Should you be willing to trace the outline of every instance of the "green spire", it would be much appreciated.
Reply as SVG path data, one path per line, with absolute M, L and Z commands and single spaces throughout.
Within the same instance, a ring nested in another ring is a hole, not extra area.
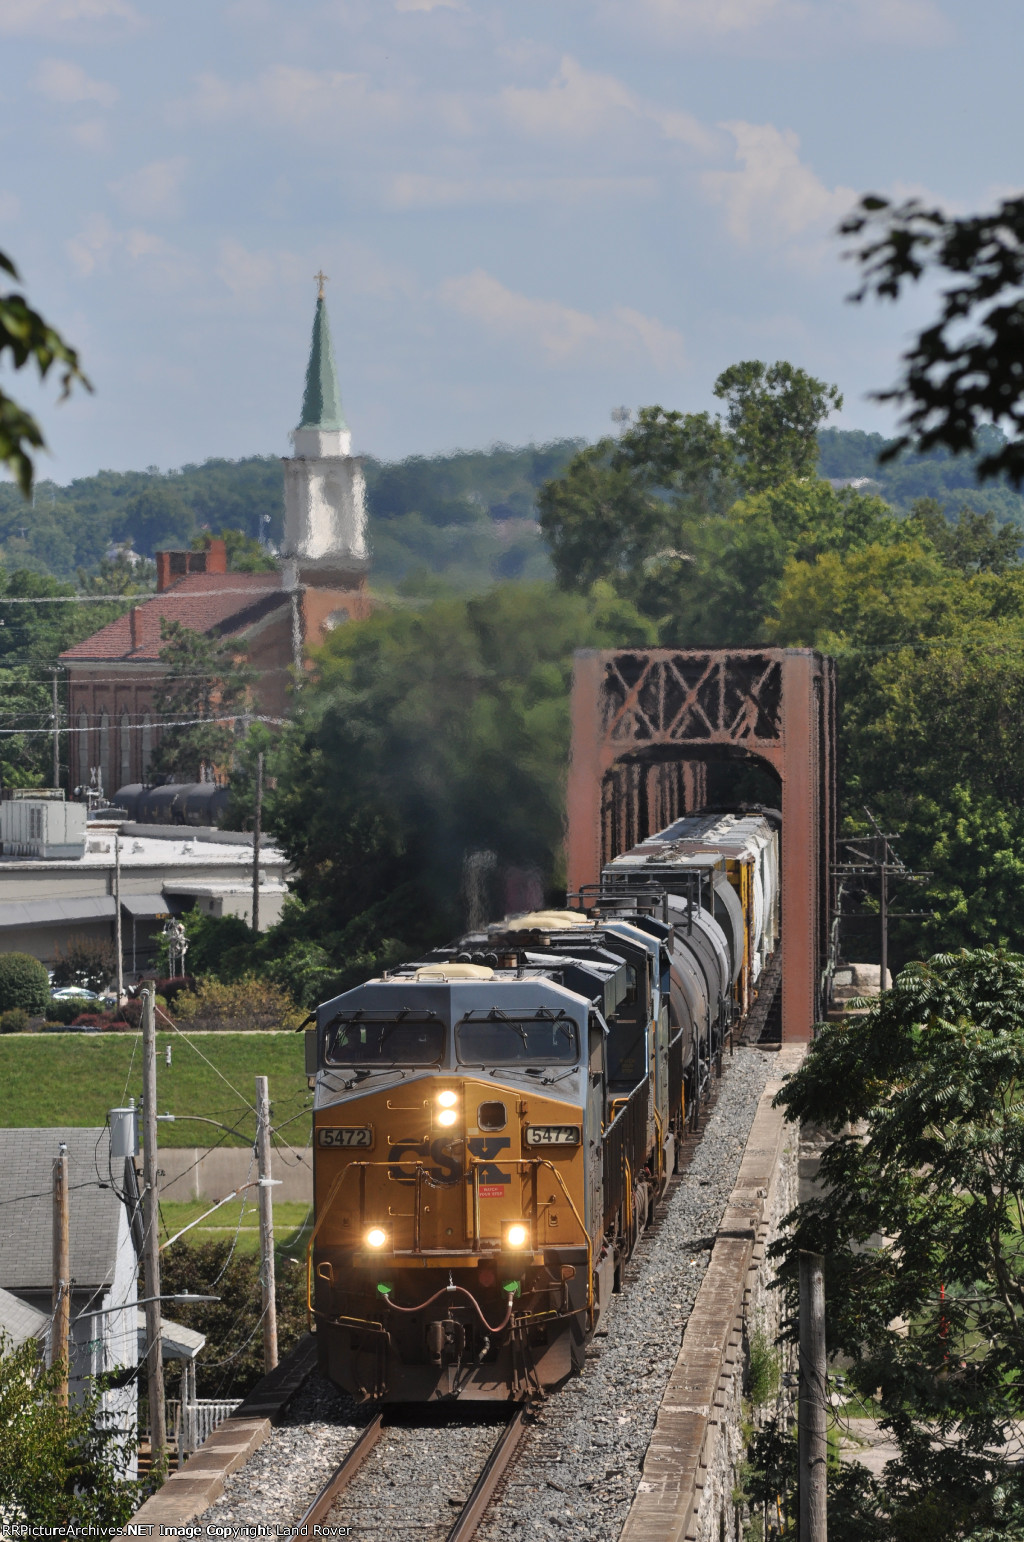
M 300 423 L 298 428 L 331 431 L 347 429 L 341 403 L 341 398 L 325 301 L 321 289 L 316 308 Z

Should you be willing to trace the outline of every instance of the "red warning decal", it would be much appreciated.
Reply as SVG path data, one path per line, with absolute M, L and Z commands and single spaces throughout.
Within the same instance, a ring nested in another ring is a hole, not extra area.
M 506 1192 L 505 1185 L 493 1184 L 481 1184 L 479 1187 L 479 1193 L 481 1198 L 503 1198 Z

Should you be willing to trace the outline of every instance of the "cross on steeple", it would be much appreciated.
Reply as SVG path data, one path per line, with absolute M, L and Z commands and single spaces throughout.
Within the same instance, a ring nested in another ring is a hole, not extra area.
M 315 280 L 318 284 L 318 299 L 322 300 L 325 298 L 324 289 L 324 285 L 328 280 L 328 276 L 321 270 L 314 276 Z

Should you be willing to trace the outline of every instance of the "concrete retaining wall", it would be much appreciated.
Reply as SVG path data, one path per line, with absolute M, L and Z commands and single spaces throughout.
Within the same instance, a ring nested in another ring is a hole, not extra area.
M 251 1148 L 220 1147 L 211 1151 L 200 1148 L 160 1148 L 157 1164 L 163 1175 L 160 1182 L 161 1196 L 171 1201 L 206 1200 L 212 1204 L 243 1184 L 257 1179 L 257 1166 Z M 272 1159 L 272 1177 L 280 1182 L 273 1189 L 275 1201 L 312 1202 L 312 1152 L 310 1148 L 274 1147 Z
M 718 1542 L 742 1535 L 734 1495 L 744 1451 L 741 1430 L 743 1386 L 752 1334 L 760 1327 L 772 1340 L 778 1331 L 779 1297 L 768 1288 L 771 1276 L 765 1250 L 778 1233 L 782 1218 L 797 1202 L 800 1134 L 770 1105 L 784 1077 L 800 1063 L 806 1046 L 793 1044 L 780 1050 L 778 1072 L 767 1084 L 749 1134 L 736 1184 L 715 1239 L 710 1263 L 685 1330 L 679 1357 L 665 1390 L 637 1494 L 620 1536 L 620 1542 Z

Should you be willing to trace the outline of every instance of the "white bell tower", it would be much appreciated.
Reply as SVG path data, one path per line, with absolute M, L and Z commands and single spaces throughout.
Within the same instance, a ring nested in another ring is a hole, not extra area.
M 345 586 L 358 582 L 370 566 L 366 532 L 365 481 L 361 459 L 351 456 L 351 434 L 344 417 L 324 295 L 325 274 L 316 274 L 319 287 L 300 423 L 291 435 L 295 456 L 283 459 L 285 486 L 284 534 L 281 555 L 294 583 L 319 587 Z

